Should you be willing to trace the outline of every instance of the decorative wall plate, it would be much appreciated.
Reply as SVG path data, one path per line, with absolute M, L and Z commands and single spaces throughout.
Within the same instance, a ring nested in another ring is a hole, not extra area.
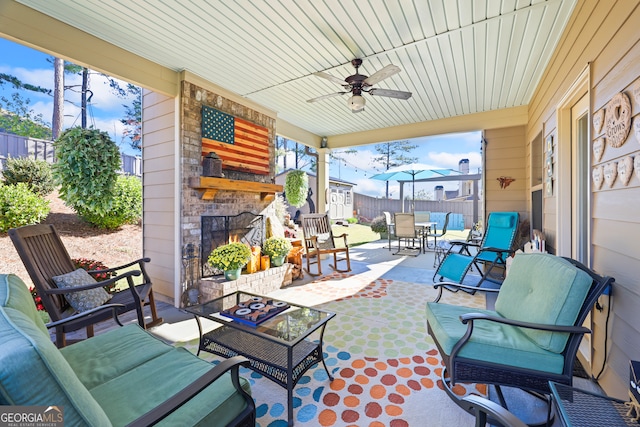
M 636 116 L 636 117 L 634 120 L 634 134 L 636 139 L 640 144 L 640 116 Z
M 599 109 L 593 116 L 593 123 L 595 134 L 599 134 L 601 132 L 604 122 L 604 117 L 605 113 L 604 109 Z
M 597 138 L 593 143 L 593 148 L 592 146 L 594 156 L 595 158 L 595 162 L 599 162 L 601 159 L 603 155 L 605 148 L 605 139 L 603 138 Z
M 634 158 L 634 167 L 635 173 L 638 179 L 640 179 L 640 155 L 636 155 Z
M 612 187 L 616 179 L 617 175 L 617 163 L 615 162 L 610 162 L 606 164 L 605 164 L 603 169 L 604 179 L 610 189 Z
M 623 184 L 627 186 L 632 176 L 633 172 L 634 164 L 632 156 L 627 156 L 617 163 L 617 172 Z
M 604 181 L 603 178 L 603 167 L 604 166 L 600 165 L 595 167 L 592 171 L 592 177 L 594 186 L 596 190 L 600 190 Z
M 619 147 L 624 144 L 629 134 L 631 122 L 631 107 L 629 97 L 621 91 L 613 97 L 606 106 L 605 125 L 607 143 L 613 147 Z

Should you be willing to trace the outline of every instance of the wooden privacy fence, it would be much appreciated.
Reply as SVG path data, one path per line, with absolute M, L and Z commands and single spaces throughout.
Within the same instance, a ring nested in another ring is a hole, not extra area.
M 360 194 L 354 192 L 354 206 L 355 214 L 361 222 L 368 223 L 375 217 L 383 215 L 384 210 L 391 213 L 398 212 L 402 212 L 402 201 L 397 199 L 390 199 L 378 198 Z M 444 213 L 451 212 L 462 215 L 465 229 L 471 228 L 474 222 L 473 213 L 473 201 L 469 200 L 453 201 L 442 200 L 444 201 L 415 200 L 415 211 L 427 211 L 435 213 Z M 411 212 L 411 200 L 405 200 L 405 212 Z M 483 214 L 481 209 L 478 213 L 478 219 L 483 219 Z
M 54 163 L 55 159 L 55 153 L 53 141 L 26 137 L 0 132 L 0 171 L 4 169 L 4 161 L 9 157 L 15 158 L 30 157 L 39 160 L 44 160 L 50 163 Z M 140 177 L 142 170 L 142 159 L 138 156 L 133 156 L 121 153 L 121 171 L 126 174 Z

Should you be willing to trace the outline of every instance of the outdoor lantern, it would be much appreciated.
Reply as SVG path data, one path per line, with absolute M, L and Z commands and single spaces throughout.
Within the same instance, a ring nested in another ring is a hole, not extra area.
M 203 167 L 203 171 L 202 175 L 208 177 L 222 177 L 222 161 L 218 155 L 214 152 L 209 152 L 203 159 L 202 165 Z

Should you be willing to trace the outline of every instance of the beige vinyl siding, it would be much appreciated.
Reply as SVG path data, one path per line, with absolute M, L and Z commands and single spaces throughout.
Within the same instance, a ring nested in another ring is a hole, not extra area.
M 557 148 L 557 127 L 556 110 L 560 101 L 583 70 L 590 65 L 591 115 L 605 106 L 616 93 L 623 91 L 630 97 L 633 120 L 640 120 L 640 105 L 633 99 L 632 88 L 640 82 L 640 1 L 621 1 L 617 2 L 586 0 L 578 3 L 561 41 L 529 106 L 529 125 L 527 131 L 527 140 L 531 140 L 542 130 L 544 138 L 552 134 Z M 591 189 L 591 230 L 592 268 L 601 274 L 610 275 L 616 278 L 611 298 L 601 297 L 602 311 L 594 310 L 592 328 L 592 369 L 595 376 L 601 371 L 605 352 L 605 338 L 606 316 L 610 303 L 612 312 L 609 324 L 607 363 L 599 383 L 608 394 L 627 400 L 629 359 L 640 360 L 640 322 L 637 314 L 640 308 L 640 278 L 637 273 L 640 263 L 640 179 L 636 170 L 627 187 L 618 178 L 611 189 L 605 182 L 600 190 Z M 620 160 L 626 156 L 640 156 L 640 146 L 632 131 L 622 147 L 615 148 L 607 145 L 601 161 L 591 158 L 592 166 Z M 557 204 L 555 195 L 544 200 L 544 216 L 545 232 L 552 245 L 556 234 Z M 605 132 L 596 133 L 591 126 L 591 142 Z
M 176 295 L 176 267 L 179 255 L 175 248 L 176 213 L 175 209 L 176 199 L 175 177 L 176 173 L 176 100 L 173 98 L 145 90 L 143 96 L 143 169 L 144 197 L 143 220 L 143 246 L 145 256 L 152 260 L 148 270 L 154 284 L 154 290 L 158 299 L 174 302 Z
M 525 138 L 526 126 L 517 126 L 506 128 L 486 130 L 484 136 L 486 142 L 484 146 L 485 164 L 484 176 L 485 182 L 485 210 L 486 214 L 497 211 L 514 211 L 519 213 L 522 220 L 528 218 L 528 201 L 529 197 L 528 184 L 526 177 L 526 160 L 525 149 L 527 145 Z M 498 179 L 503 176 L 515 179 L 507 188 L 501 189 Z

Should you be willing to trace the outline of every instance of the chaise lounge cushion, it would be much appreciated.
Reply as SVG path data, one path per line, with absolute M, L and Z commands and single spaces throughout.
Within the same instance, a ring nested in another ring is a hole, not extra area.
M 561 257 L 539 253 L 519 254 L 514 257 L 509 273 L 502 286 L 495 304 L 496 312 L 506 318 L 542 324 L 557 325 L 573 325 L 583 304 L 592 282 L 591 277 L 583 271 L 577 269 Z M 522 328 L 523 333 L 537 345 L 544 349 L 560 354 L 566 345 L 568 334 Z

